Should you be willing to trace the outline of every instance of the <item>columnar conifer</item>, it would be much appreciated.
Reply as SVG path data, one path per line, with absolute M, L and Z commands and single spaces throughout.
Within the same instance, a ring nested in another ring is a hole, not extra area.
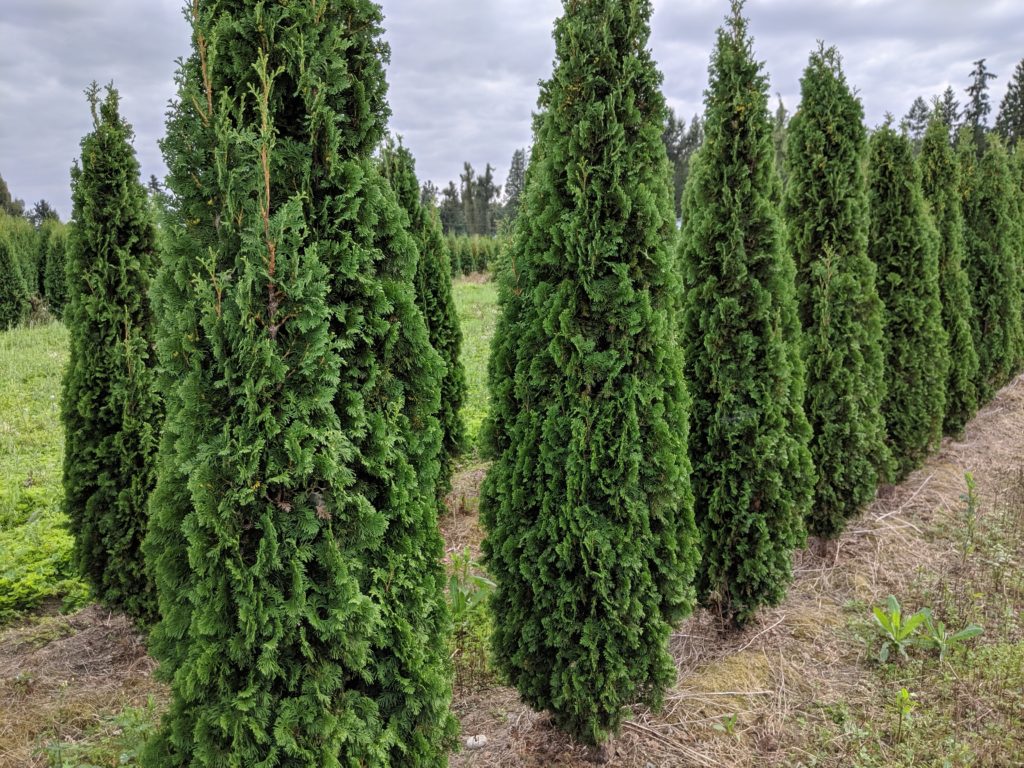
M 868 206 L 863 166 L 867 145 L 862 106 L 847 84 L 837 50 L 822 46 L 811 57 L 802 80 L 802 102 L 789 124 L 785 205 L 790 247 L 797 266 L 797 296 L 803 331 L 803 354 L 807 370 L 806 413 L 812 428 L 811 454 L 818 474 L 813 507 L 806 523 L 811 534 L 832 538 L 840 533 L 849 519 L 874 497 L 879 478 L 888 472 L 888 451 L 885 444 L 885 425 L 880 412 L 884 386 L 884 361 L 882 351 L 882 307 L 875 284 L 875 267 L 867 255 Z
M 28 296 L 14 247 L 6 231 L 0 230 L 0 331 L 5 331 L 18 325 L 26 315 L 28 308 Z M 0 214 L 0 217 L 6 218 L 6 214 Z
M 976 160 L 976 152 L 970 132 L 963 130 L 958 139 L 958 153 L 963 171 L 961 182 L 967 248 L 965 261 L 972 288 L 975 313 L 974 338 L 979 358 L 978 389 L 980 402 L 987 402 L 1014 372 L 1021 341 L 1021 286 L 1014 234 L 1013 186 L 1005 149 L 998 137 L 992 135 L 986 143 L 987 147 L 980 160 Z
M 425 319 L 431 345 L 440 355 L 445 366 L 440 395 L 440 420 L 443 431 L 441 471 L 438 484 L 439 495 L 446 494 L 449 488 L 453 461 L 460 455 L 466 437 L 460 411 L 465 398 L 466 388 L 465 373 L 460 357 L 462 336 L 452 294 L 451 269 L 447 247 L 436 210 L 421 204 L 414 160 L 409 150 L 400 143 L 388 141 L 382 149 L 381 167 L 396 193 L 398 201 L 407 213 L 419 253 L 415 279 L 416 301 Z
M 70 356 L 63 383 L 62 416 L 65 433 L 64 472 L 65 509 L 74 535 L 77 565 L 102 601 L 143 619 L 152 619 L 155 608 L 154 591 L 143 562 L 142 543 L 146 531 L 149 497 L 155 481 L 154 467 L 162 410 L 155 389 L 152 314 L 147 294 L 156 261 L 155 234 L 144 189 L 138 180 L 139 168 L 131 143 L 133 131 L 120 115 L 118 92 L 110 86 L 102 98 L 95 83 L 87 92 L 92 111 L 93 131 L 82 139 L 81 163 L 71 170 L 74 228 L 67 263 L 68 303 L 64 317 L 70 334 Z
M 437 417 L 442 367 L 415 301 L 416 246 L 394 194 L 370 155 L 382 139 L 387 110 L 380 8 L 367 0 L 258 4 L 197 0 L 192 8 L 193 50 L 179 73 L 179 95 L 164 144 L 171 192 L 166 256 L 156 290 L 161 328 L 159 346 L 169 413 L 147 551 L 157 576 L 162 620 L 151 641 L 173 693 L 169 712 L 144 761 L 148 766 L 442 766 L 454 738 L 440 540 L 435 516 L 441 432 Z
M 941 440 L 949 362 L 948 339 L 942 320 L 938 267 L 939 238 L 921 192 L 921 181 L 910 139 L 886 124 L 873 133 L 870 143 L 870 183 L 871 222 L 868 251 L 878 270 L 878 290 L 885 308 L 886 395 L 883 404 L 890 448 L 901 478 L 918 465 Z
M 503 317 L 495 343 L 492 383 L 509 376 L 497 392 L 487 440 L 498 455 L 481 496 L 487 565 L 498 586 L 492 600 L 494 661 L 530 705 L 551 711 L 561 727 L 588 743 L 599 743 L 616 731 L 631 702 L 657 702 L 676 674 L 666 646 L 670 625 L 690 611 L 696 551 L 687 455 L 687 398 L 674 326 L 679 284 L 669 243 L 674 235 L 674 212 L 667 156 L 660 137 L 665 110 L 658 73 L 648 51 L 650 0 L 569 1 L 555 26 L 556 68 L 542 88 L 536 140 L 515 235 L 502 275 Z
M 792 550 L 805 542 L 805 518 L 810 510 L 815 476 L 809 450 L 810 428 L 803 409 L 805 372 L 800 353 L 800 331 L 794 283 L 795 265 L 785 246 L 766 77 L 755 59 L 741 2 L 733 2 L 731 15 L 718 35 L 710 66 L 710 83 L 705 95 L 705 140 L 692 170 L 685 195 L 681 247 L 685 294 L 682 335 L 687 375 L 693 398 L 690 447 L 697 521 L 703 536 L 703 560 L 697 584 L 700 599 L 737 625 L 749 621 L 760 606 L 780 602 L 791 579 Z
M 949 372 L 946 385 L 945 432 L 956 435 L 961 432 L 978 407 L 976 383 L 979 365 L 972 330 L 974 312 L 969 279 L 964 264 L 965 241 L 959 165 L 949 140 L 949 127 L 937 112 L 932 117 L 924 136 L 919 160 L 922 174 L 922 190 L 938 229 L 939 241 L 938 267 L 943 324 L 949 340 Z
M 72 225 L 58 224 L 50 227 L 47 236 L 44 258 L 43 279 L 44 294 L 48 308 L 57 318 L 61 317 L 67 300 L 66 267 L 68 243 L 68 232 Z

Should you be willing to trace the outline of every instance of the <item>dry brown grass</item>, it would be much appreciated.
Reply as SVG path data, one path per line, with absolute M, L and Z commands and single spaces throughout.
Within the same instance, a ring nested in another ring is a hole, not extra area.
M 992 515 L 1009 493 L 1021 493 L 1024 461 L 1024 380 L 1018 378 L 975 418 L 960 441 L 946 440 L 938 454 L 900 485 L 882 489 L 877 500 L 835 545 L 814 546 L 796 555 L 794 585 L 782 606 L 762 612 L 755 624 L 739 632 L 726 631 L 716 617 L 701 611 L 677 629 L 670 643 L 680 675 L 659 714 L 639 708 L 614 744 L 607 765 L 617 768 L 749 767 L 798 765 L 812 757 L 807 731 L 834 706 L 857 706 L 870 712 L 879 695 L 879 679 L 866 662 L 870 650 L 850 633 L 850 619 L 890 595 L 921 595 L 922 583 L 942 582 L 954 602 L 967 567 L 960 551 L 965 471 L 975 473 L 983 516 Z M 55 738 L 73 739 L 100 718 L 166 693 L 152 678 L 153 662 L 145 653 L 140 637 L 126 620 L 94 606 L 72 617 L 49 618 L 0 634 L 0 768 L 44 765 L 32 752 L 41 742 Z M 572 743 L 550 725 L 549 718 L 524 706 L 510 688 L 486 684 L 458 687 L 454 704 L 465 736 L 485 735 L 487 746 L 452 756 L 453 768 L 581 768 L 592 764 L 590 751 Z M 482 536 L 477 523 L 478 492 L 486 465 L 474 464 L 461 469 L 448 500 L 450 513 L 441 521 L 449 555 L 466 547 L 477 557 Z M 839 743 L 827 759 L 816 753 L 817 765 L 849 766 L 851 757 Z M 733 733 L 723 732 L 723 717 L 736 717 Z M 1022 603 L 1024 595 L 1003 596 Z

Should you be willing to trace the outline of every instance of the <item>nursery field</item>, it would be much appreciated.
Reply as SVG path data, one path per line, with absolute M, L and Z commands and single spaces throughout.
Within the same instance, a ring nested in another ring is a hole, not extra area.
M 659 713 L 639 709 L 607 754 L 608 765 L 635 768 L 690 766 L 1011 766 L 1024 764 L 1024 448 L 1024 380 L 1018 378 L 996 396 L 968 426 L 960 441 L 945 440 L 941 451 L 899 486 L 888 487 L 837 542 L 797 553 L 794 584 L 782 606 L 764 611 L 743 631 L 726 630 L 716 616 L 700 611 L 675 631 L 670 646 L 680 675 Z M 68 340 L 62 325 L 55 324 L 0 333 L 0 768 L 134 766 L 139 745 L 154 728 L 168 697 L 140 635 L 126 619 L 92 604 L 70 565 L 71 542 L 59 512 L 62 451 L 59 412 L 60 378 Z M 472 276 L 455 283 L 469 393 L 464 414 L 471 448 L 455 479 L 443 525 L 451 576 L 448 591 L 456 627 L 452 650 L 456 674 L 455 707 L 466 746 L 451 758 L 453 767 L 529 767 L 588 766 L 587 755 L 494 678 L 487 661 L 487 577 L 477 562 L 482 534 L 477 523 L 478 489 L 486 468 L 474 452 L 479 429 L 487 411 L 486 360 L 497 314 L 495 286 Z M 925 608 L 916 627 L 894 626 L 897 601 L 903 621 Z

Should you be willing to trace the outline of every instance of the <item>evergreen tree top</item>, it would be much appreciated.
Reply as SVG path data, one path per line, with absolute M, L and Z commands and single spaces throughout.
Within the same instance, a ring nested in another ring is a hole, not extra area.
M 997 132 L 1001 135 L 1008 146 L 1013 147 L 1024 137 L 1024 58 L 1017 65 L 1001 105 L 995 126 Z

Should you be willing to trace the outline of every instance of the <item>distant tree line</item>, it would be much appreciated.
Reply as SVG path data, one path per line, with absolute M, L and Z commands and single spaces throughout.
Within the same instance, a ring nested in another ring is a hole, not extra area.
M 423 185 L 421 195 L 423 202 L 437 205 L 444 235 L 495 236 L 505 223 L 515 219 L 525 181 L 526 163 L 526 151 L 518 148 L 513 154 L 508 175 L 504 187 L 495 183 L 494 168 L 488 162 L 483 173 L 478 174 L 470 162 L 465 162 L 458 183 L 452 181 L 443 189 L 439 190 L 433 183 L 428 181 Z

